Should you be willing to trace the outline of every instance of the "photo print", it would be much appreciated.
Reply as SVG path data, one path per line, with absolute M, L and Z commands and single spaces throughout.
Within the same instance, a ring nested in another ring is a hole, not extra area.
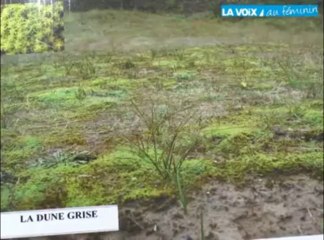
M 64 28 L 64 5 L 62 0 L 28 0 L 30 1 L 23 0 L 1 0 L 1 55 L 10 55 L 36 53 L 51 52 L 55 52 L 64 50 L 64 38 L 63 34 Z

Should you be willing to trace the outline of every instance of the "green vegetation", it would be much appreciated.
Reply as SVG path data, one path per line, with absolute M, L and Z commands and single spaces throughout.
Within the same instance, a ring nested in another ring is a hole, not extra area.
M 302 39 L 306 31 L 296 32 L 289 27 L 293 20 L 287 20 L 286 30 L 290 36 L 271 43 L 252 37 L 258 44 L 248 44 L 243 40 L 238 44 L 204 46 L 204 43 L 180 48 L 176 43 L 169 49 L 162 46 L 151 45 L 137 51 L 124 52 L 122 47 L 104 46 L 98 53 L 88 52 L 74 55 L 72 46 L 70 52 L 52 54 L 45 60 L 40 56 L 34 59 L 20 57 L 21 64 L 3 63 L 1 74 L 1 131 L 2 171 L 13 178 L 1 178 L 1 211 L 51 207 L 122 203 L 138 199 L 147 199 L 164 196 L 177 196 L 185 210 L 189 192 L 210 179 L 215 179 L 241 184 L 258 177 L 278 179 L 285 175 L 303 173 L 315 178 L 323 178 L 323 84 L 322 45 L 318 45 L 321 29 L 305 20 L 305 25 L 314 27 L 307 29 L 307 39 Z M 93 23 L 95 28 L 101 27 L 100 17 L 112 24 L 119 21 L 119 30 L 111 26 L 112 35 L 118 40 L 134 38 L 134 33 L 142 23 L 143 34 L 154 35 L 155 29 L 146 29 L 143 16 L 156 20 L 157 28 L 170 27 L 170 37 L 188 36 L 193 37 L 188 29 L 195 28 L 203 36 L 207 37 L 204 26 L 214 34 L 241 24 L 208 19 L 183 19 L 173 15 L 169 16 L 138 13 L 110 11 L 87 13 L 83 27 Z M 79 38 L 75 35 L 75 47 L 83 48 L 90 35 Z M 73 13 L 67 19 L 69 28 L 74 25 L 79 16 Z M 261 21 L 257 25 L 276 34 L 278 30 Z M 128 13 L 133 23 L 121 21 Z M 252 30 L 252 20 L 243 28 Z M 156 33 L 163 43 L 168 38 Z M 128 23 L 130 27 L 126 33 L 121 31 Z M 74 33 L 66 32 L 70 37 Z M 131 103 L 135 99 L 136 105 Z
M 1 52 L 8 54 L 38 53 L 48 51 L 60 51 L 64 49 L 64 44 L 63 31 L 64 27 L 63 16 L 63 2 L 59 1 L 51 5 L 40 6 L 36 3 L 16 4 L 11 4 L 5 5 L 1 11 Z
M 138 158 L 148 162 L 153 165 L 156 171 L 163 180 L 176 186 L 178 193 L 179 200 L 186 214 L 187 212 L 187 200 L 184 188 L 184 182 L 182 177 L 183 165 L 188 159 L 187 159 L 196 146 L 198 142 L 197 134 L 192 127 L 192 119 L 194 119 L 194 114 L 190 112 L 191 106 L 185 106 L 182 104 L 180 106 L 173 106 L 164 101 L 157 102 L 153 99 L 149 99 L 149 101 L 140 105 L 151 105 L 150 107 L 146 106 L 146 110 L 141 109 L 137 103 L 133 102 L 132 103 L 135 113 L 140 119 L 145 127 L 143 131 L 137 134 L 129 139 L 130 144 Z

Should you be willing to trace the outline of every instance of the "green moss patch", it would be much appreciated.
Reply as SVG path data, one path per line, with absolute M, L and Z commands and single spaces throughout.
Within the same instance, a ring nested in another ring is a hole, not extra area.
M 45 107 L 55 107 L 70 108 L 75 107 L 86 106 L 91 107 L 91 105 L 97 105 L 101 103 L 105 104 L 108 103 L 115 103 L 120 101 L 127 96 L 127 92 L 124 90 L 105 90 L 89 88 L 77 87 L 73 87 L 69 88 L 57 88 L 45 91 L 43 91 L 31 94 L 28 97 L 29 102 Z
M 242 125 L 230 124 L 220 124 L 216 123 L 202 130 L 203 134 L 207 137 L 231 137 L 244 133 L 250 133 L 254 131 L 255 129 L 251 127 Z
M 33 93 L 28 96 L 29 101 L 35 101 L 41 104 L 48 106 L 53 106 L 51 105 L 58 106 L 67 106 L 76 104 L 77 100 L 78 88 L 74 87 L 72 88 L 59 88 Z
M 323 114 L 323 110 L 319 110 L 309 109 L 311 110 L 307 110 L 304 115 L 303 118 L 306 122 L 312 126 L 318 127 L 319 128 L 323 128 L 324 123 L 323 121 L 324 119 Z
M 235 183 L 242 182 L 247 179 L 258 177 L 270 176 L 275 177 L 292 174 L 296 174 L 304 172 L 309 172 L 314 178 L 323 179 L 323 157 L 321 152 L 312 152 L 314 153 L 296 154 L 286 154 L 282 153 L 274 154 L 255 154 L 250 156 L 246 155 L 241 156 L 235 159 L 233 159 L 225 163 L 217 163 L 216 166 L 215 176 L 225 180 L 228 180 Z
M 321 81 L 317 71 L 321 69 L 320 52 L 300 49 L 301 53 L 287 60 L 285 46 L 264 44 L 259 46 L 245 44 L 234 46 L 218 46 L 168 50 L 163 49 L 140 53 L 110 53 L 72 55 L 56 56 L 58 61 L 41 63 L 31 62 L 22 66 L 6 66 L 1 76 L 1 85 L 3 92 L 1 99 L 2 162 L 5 170 L 20 178 L 17 186 L 8 185 L 2 189 L 4 202 L 1 208 L 5 210 L 109 204 L 177 194 L 176 185 L 161 178 L 150 161 L 137 156 L 124 146 L 115 146 L 124 143 L 120 135 L 125 134 L 135 141 L 138 136 L 137 120 L 129 120 L 130 97 L 135 96 L 144 100 L 140 105 L 149 112 L 150 98 L 168 99 L 171 105 L 184 100 L 186 105 L 194 104 L 193 111 L 197 109 L 197 116 L 201 116 L 199 125 L 196 121 L 188 127 L 200 131 L 200 142 L 181 167 L 184 192 L 199 186 L 210 177 L 240 183 L 249 178 L 304 173 L 317 178 L 323 173 L 322 163 L 323 102 L 318 95 L 312 93 L 312 88 L 294 86 L 293 81 L 298 74 L 283 71 L 277 64 L 283 62 L 291 69 L 302 71 L 301 78 Z M 94 149 L 99 157 L 86 163 L 75 163 L 69 157 L 69 153 Z M 190 145 L 185 136 L 179 144 L 184 149 Z M 61 149 L 67 156 L 54 156 Z M 181 120 L 181 113 L 175 121 Z
M 84 134 L 80 133 L 78 129 L 65 129 L 65 131 L 64 132 L 58 131 L 54 131 L 44 136 L 44 145 L 45 143 L 47 147 L 59 147 L 70 146 L 85 145 L 87 142 L 85 137 Z
M 2 162 L 4 169 L 11 169 L 16 167 L 16 171 L 17 169 L 22 167 L 23 168 L 28 160 L 40 151 L 43 145 L 43 140 L 37 137 L 31 136 L 22 136 L 24 137 L 20 137 L 16 138 L 16 141 L 13 141 L 10 146 L 6 146 L 8 147 L 2 152 Z
M 146 199 L 175 194 L 175 189 L 164 183 L 154 170 L 152 165 L 134 155 L 126 148 L 119 148 L 112 152 L 102 156 L 87 165 L 79 166 L 60 164 L 55 167 L 44 169 L 39 167 L 30 169 L 20 176 L 22 180 L 14 190 L 14 198 L 10 200 L 16 209 L 35 209 L 44 207 L 65 206 L 83 206 L 97 204 L 122 203 L 126 201 L 140 199 Z M 183 169 L 183 174 L 186 180 L 186 186 L 191 187 L 198 179 L 211 173 L 212 168 L 211 161 L 198 159 L 185 162 Z M 4 209 L 8 208 L 8 189 L 3 189 Z
M 192 80 L 195 76 L 195 72 L 191 71 L 178 71 L 173 74 L 173 75 L 176 79 L 180 81 L 183 80 Z

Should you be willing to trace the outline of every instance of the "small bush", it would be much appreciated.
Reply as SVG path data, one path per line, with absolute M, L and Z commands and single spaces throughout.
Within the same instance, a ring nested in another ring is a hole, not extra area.
M 88 58 L 87 58 L 80 62 L 76 62 L 74 66 L 75 74 L 76 75 L 84 80 L 89 79 L 95 76 L 96 72 L 96 69 L 94 64 L 92 60 Z
M 83 80 L 91 79 L 92 77 L 96 76 L 97 71 L 95 66 L 94 61 L 91 57 L 86 57 L 80 60 L 75 60 L 74 61 L 73 56 L 67 56 L 67 58 L 62 58 L 61 62 L 57 62 L 56 64 L 56 68 L 63 67 L 65 76 L 75 76 L 82 79 Z
M 187 203 L 185 182 L 182 175 L 183 169 L 183 164 L 189 157 L 196 147 L 199 140 L 199 131 L 190 124 L 195 125 L 196 121 L 194 119 L 193 106 L 175 106 L 169 102 L 156 102 L 151 98 L 150 103 L 146 103 L 145 107 L 141 107 L 133 101 L 132 105 L 134 112 L 140 120 L 144 127 L 143 131 L 136 134 L 128 139 L 134 152 L 140 159 L 148 161 L 154 168 L 159 175 L 167 182 L 171 183 L 177 190 L 178 198 L 186 214 L 187 212 Z
M 5 54 L 14 54 L 37 53 L 48 51 L 59 51 L 63 50 L 64 46 L 63 32 L 64 28 L 63 15 L 63 2 L 57 2 L 52 5 L 46 5 L 39 8 L 38 4 L 33 3 L 19 4 L 11 4 L 5 5 L 1 13 L 1 52 Z
M 191 107 L 187 107 L 182 109 L 177 109 L 173 106 L 156 103 L 152 101 L 151 106 L 146 106 L 142 108 L 136 103 L 132 101 L 132 106 L 136 115 L 140 119 L 144 126 L 143 132 L 134 136 L 130 140 L 139 157 L 148 160 L 153 164 L 156 170 L 162 178 L 172 180 L 181 168 L 183 163 L 191 152 L 192 152 L 197 142 L 197 136 L 193 131 L 189 123 L 193 118 L 193 114 L 189 112 Z

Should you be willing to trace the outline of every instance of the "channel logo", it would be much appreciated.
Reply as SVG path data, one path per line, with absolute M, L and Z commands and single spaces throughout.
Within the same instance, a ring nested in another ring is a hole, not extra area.
M 225 4 L 221 6 L 221 16 L 224 17 L 264 17 L 319 17 L 319 12 L 318 5 L 314 4 L 308 5 L 268 5 L 254 5 L 232 4 Z

